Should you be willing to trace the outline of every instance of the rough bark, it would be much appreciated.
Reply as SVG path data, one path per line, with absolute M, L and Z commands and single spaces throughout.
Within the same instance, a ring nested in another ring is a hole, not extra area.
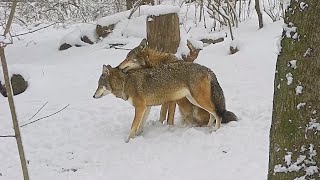
M 260 3 L 259 0 L 255 0 L 255 9 L 257 13 L 258 17 L 259 25 L 259 29 L 263 28 L 263 22 L 262 15 L 260 7 Z
M 281 42 L 282 51 L 277 60 L 274 88 L 274 96 L 272 122 L 270 133 L 270 148 L 269 165 L 268 180 L 293 180 L 297 178 L 305 176 L 305 179 L 320 179 L 319 171 L 320 165 L 320 125 L 317 130 L 316 127 L 311 127 L 316 123 L 320 123 L 320 32 L 319 26 L 320 22 L 319 14 L 320 12 L 320 5 L 318 0 L 305 0 L 304 3 L 308 4 L 305 8 L 301 8 L 301 3 L 291 0 L 291 4 L 285 15 L 285 22 L 288 28 L 284 27 L 283 38 Z M 285 173 L 283 172 L 276 172 L 281 166 L 285 170 L 297 161 L 297 158 L 303 158 L 305 155 L 306 159 L 296 165 L 303 166 L 300 170 Z M 318 168 L 318 172 L 308 176 L 305 171 L 312 166 Z M 292 162 L 287 162 L 291 155 Z
M 175 13 L 169 13 L 171 14 L 167 14 L 158 16 L 149 16 L 147 19 L 147 36 L 148 46 L 155 49 L 165 52 L 170 53 L 176 53 L 178 47 L 180 42 L 180 36 L 179 19 L 178 15 Z
M 5 82 L 6 90 L 8 94 L 8 100 L 11 114 L 13 123 L 13 127 L 15 132 L 15 137 L 18 149 L 21 164 L 24 180 L 29 180 L 29 176 L 28 171 L 27 164 L 24 151 L 22 140 L 20 132 L 20 129 L 16 113 L 15 108 L 12 89 L 9 77 L 9 75 L 4 51 L 5 45 L 0 43 L 0 56 L 3 72 Z M 4 32 L 4 36 L 6 36 L 9 32 L 14 15 L 17 4 L 17 1 L 13 1 L 8 21 Z

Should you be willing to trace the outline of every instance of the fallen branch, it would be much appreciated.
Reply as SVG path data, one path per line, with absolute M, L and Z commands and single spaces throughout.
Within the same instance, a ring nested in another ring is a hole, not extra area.
M 38 29 L 24 33 L 19 34 L 15 35 L 11 36 L 13 37 L 16 37 L 28 34 L 33 33 L 40 30 L 47 28 L 56 24 L 58 23 L 53 23 L 51 24 Z
M 59 113 L 60 112 L 67 108 L 70 104 L 67 105 L 63 108 L 56 112 L 48 115 L 35 120 L 25 124 L 24 124 L 19 127 L 24 127 L 28 125 L 36 122 L 49 117 Z
M 111 48 L 123 50 L 131 50 L 133 49 L 123 48 L 122 48 L 114 46 L 115 47 L 109 47 Z
M 48 103 L 48 101 L 34 114 L 30 119 L 29 117 L 28 121 L 29 121 L 39 113 Z
M 0 138 L 13 137 L 15 137 L 15 135 L 7 135 L 3 136 L 0 136 Z

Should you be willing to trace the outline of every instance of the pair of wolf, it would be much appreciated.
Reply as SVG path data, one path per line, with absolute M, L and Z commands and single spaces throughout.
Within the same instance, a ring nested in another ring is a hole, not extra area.
M 222 121 L 224 123 L 237 120 L 236 114 L 226 110 L 225 100 L 223 92 L 214 73 L 208 68 L 199 64 L 178 59 L 174 54 L 158 52 L 148 47 L 146 39 L 143 39 L 139 46 L 130 51 L 124 61 L 118 66 L 113 68 L 109 65 L 103 65 L 102 74 L 99 79 L 98 87 L 93 97 L 100 98 L 111 93 L 120 98 L 130 102 L 135 108 L 135 114 L 129 135 L 126 141 L 127 143 L 132 138 L 141 133 L 144 124 L 149 114 L 151 106 L 162 105 L 160 121 L 164 121 L 168 105 L 169 103 L 168 124 L 173 124 L 173 120 L 175 105 L 177 102 L 184 121 L 189 124 L 195 124 L 199 126 L 206 125 L 212 129 L 215 120 L 215 129 L 219 129 Z

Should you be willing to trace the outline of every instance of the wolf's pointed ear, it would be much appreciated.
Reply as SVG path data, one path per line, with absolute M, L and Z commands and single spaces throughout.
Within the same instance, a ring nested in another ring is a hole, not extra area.
M 147 47 L 147 40 L 144 38 L 141 42 L 139 46 L 140 49 L 143 50 Z
M 103 65 L 102 74 L 109 74 L 111 69 L 113 68 L 109 65 Z

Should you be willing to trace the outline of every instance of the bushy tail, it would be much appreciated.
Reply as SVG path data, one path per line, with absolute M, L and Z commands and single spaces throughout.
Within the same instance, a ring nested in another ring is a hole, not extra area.
M 229 111 L 225 111 L 222 115 L 222 123 L 227 123 L 231 121 L 236 121 L 239 119 L 237 117 L 233 112 Z
M 211 81 L 211 93 L 212 101 L 214 104 L 216 108 L 216 114 L 222 118 L 222 123 L 227 123 L 231 121 L 237 121 L 237 117 L 233 112 L 229 111 L 226 110 L 225 99 L 223 92 L 215 76 L 214 74 Z

